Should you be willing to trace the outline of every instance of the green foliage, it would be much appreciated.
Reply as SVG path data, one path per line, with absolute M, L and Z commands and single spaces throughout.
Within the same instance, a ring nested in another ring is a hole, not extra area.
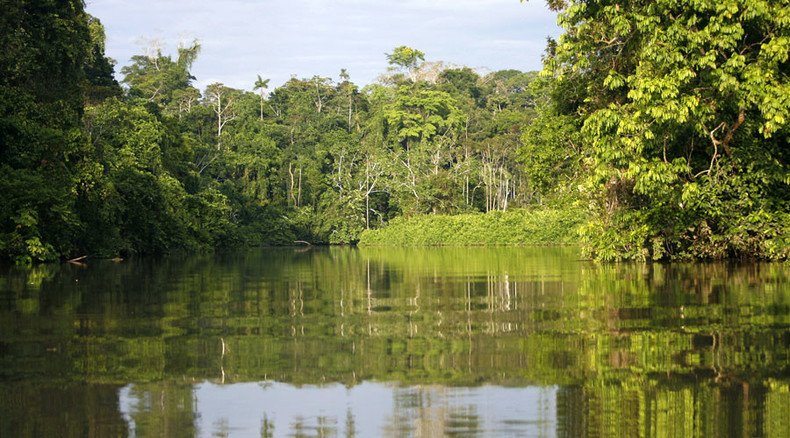
M 710 258 L 749 257 L 783 259 L 787 257 L 788 211 L 788 119 L 790 88 L 787 66 L 790 43 L 790 7 L 784 2 L 699 1 L 688 4 L 668 0 L 619 4 L 573 1 L 561 6 L 560 23 L 567 29 L 547 60 L 547 74 L 555 77 L 566 96 L 553 96 L 561 115 L 582 116 L 583 126 L 579 145 L 590 158 L 585 187 L 594 212 L 586 233 L 591 255 L 600 259 L 643 258 Z
M 535 95 L 529 86 L 535 75 L 509 71 L 482 76 L 468 68 L 444 69 L 441 63 L 421 64 L 426 56 L 418 50 L 399 46 L 387 58 L 410 77 L 359 90 L 346 71 L 341 71 L 339 84 L 324 76 L 291 80 L 267 95 L 268 81 L 259 76 L 253 84 L 257 94 L 214 83 L 202 93 L 192 86 L 190 68 L 199 52 L 199 43 L 179 48 L 175 58 L 153 46 L 120 70 L 129 89 L 121 96 L 112 77 L 112 62 L 104 56 L 103 28 L 97 20 L 84 16 L 87 58 L 75 71 L 88 79 L 88 99 L 76 98 L 70 131 L 47 128 L 35 131 L 42 144 L 69 145 L 73 169 L 60 175 L 62 192 L 46 193 L 53 175 L 30 176 L 41 188 L 24 203 L 9 202 L 3 228 L 3 254 L 25 261 L 71 255 L 111 256 L 249 244 L 290 244 L 297 239 L 318 243 L 355 243 L 365 229 L 379 228 L 398 215 L 454 213 L 497 210 L 527 205 L 538 198 L 515 160 L 522 126 L 534 116 Z M 35 167 L 40 159 L 26 150 L 13 150 L 7 157 Z M 36 222 L 15 228 L 19 212 L 34 209 Z M 52 212 L 61 212 L 60 223 L 47 217 Z M 3 102 L 25 106 L 10 97 Z M 20 112 L 20 124 L 30 123 Z M 8 183 L 11 193 L 20 191 Z
M 406 143 L 415 142 L 428 142 L 438 135 L 445 135 L 448 130 L 455 128 L 460 124 L 460 115 L 451 96 L 445 92 L 429 90 L 416 90 L 402 85 L 397 91 L 396 97 L 393 103 L 384 109 L 384 116 L 387 122 L 387 128 L 392 130 L 398 141 Z
M 259 244 L 354 243 L 364 235 L 394 234 L 381 241 L 439 244 L 545 243 L 575 241 L 570 232 L 578 225 L 588 256 L 602 260 L 752 257 L 786 259 L 788 255 L 788 113 L 787 90 L 788 7 L 770 2 L 701 1 L 685 6 L 672 0 L 653 2 L 552 2 L 568 32 L 558 41 L 549 41 L 544 74 L 506 70 L 485 74 L 428 60 L 418 49 L 401 46 L 386 55 L 391 67 L 380 83 L 359 89 L 344 68 L 336 81 L 328 77 L 294 78 L 268 93 L 269 81 L 259 75 L 251 81 L 252 92 L 213 82 L 201 94 L 190 71 L 201 49 L 198 41 L 178 48 L 174 57 L 154 45 L 121 69 L 127 89 L 122 91 L 113 77 L 113 62 L 104 55 L 104 29 L 98 20 L 84 13 L 81 2 L 12 2 L 1 12 L 0 97 L 0 193 L 0 256 L 23 264 L 79 255 L 106 256 Z M 451 231 L 455 225 L 469 228 L 459 236 Z
M 467 96 L 475 101 L 482 97 L 481 80 L 480 76 L 470 68 L 464 67 L 465 68 L 443 70 L 439 75 L 437 82 L 440 87 L 451 95 L 458 96 Z
M 426 215 L 394 219 L 387 227 L 362 233 L 359 245 L 364 246 L 389 245 L 404 246 L 481 245 L 553 245 L 574 244 L 578 242 L 576 228 L 584 221 L 580 211 L 543 209 L 544 210 L 530 210 L 492 211 L 488 213 L 466 214 L 449 216 L 443 215 Z
M 577 123 L 574 117 L 566 115 L 557 115 L 546 111 L 540 113 L 523 131 L 521 139 L 523 145 L 518 151 L 518 158 L 524 167 L 524 172 L 536 191 L 541 194 L 550 194 L 552 190 L 560 190 L 569 186 L 573 186 L 580 172 L 582 154 Z
M 83 64 L 91 52 L 91 36 L 88 15 L 83 12 L 81 1 L 43 2 L 14 1 L 4 2 L 0 15 L 0 44 L 4 48 L 0 54 L 0 194 L 0 256 L 25 264 L 35 261 L 50 260 L 72 249 L 74 236 L 81 225 L 73 210 L 74 194 L 74 174 L 78 172 L 84 150 L 84 142 L 80 128 L 80 115 L 85 99 L 86 77 Z
M 397 397 L 394 415 L 412 418 L 416 399 L 424 409 L 447 406 L 443 388 L 462 387 L 502 397 L 512 396 L 514 387 L 551 387 L 549 407 L 556 406 L 557 434 L 608 436 L 785 436 L 790 396 L 788 328 L 789 270 L 778 263 L 641 263 L 593 264 L 579 260 L 577 248 L 259 248 L 255 250 L 124 261 L 120 264 L 95 260 L 86 267 L 48 265 L 0 271 L 0 336 L 4 341 L 2 360 L 5 395 L 0 400 L 0 428 L 9 436 L 82 435 L 89 418 L 102 418 L 101 434 L 125 436 L 132 418 L 138 434 L 169 435 L 174 428 L 188 436 L 199 434 L 201 403 L 195 403 L 194 389 L 224 382 L 222 392 L 261 390 L 252 382 L 306 389 L 311 395 L 324 388 L 328 395 L 380 386 L 396 391 L 437 387 L 438 398 Z M 63 392 L 103 388 L 101 398 Z M 61 415 L 41 416 L 41 404 L 51 407 Z M 463 409 L 464 419 L 476 415 L 473 409 Z M 108 434 L 109 421 L 120 426 Z M 93 405 L 93 415 L 81 410 Z
M 162 55 L 161 50 L 157 47 L 149 48 L 150 53 L 143 55 L 136 55 L 132 57 L 133 65 L 122 67 L 121 72 L 124 76 L 123 82 L 129 86 L 129 95 L 150 102 L 171 108 L 177 107 L 180 103 L 177 90 L 189 89 L 193 76 L 188 72 L 200 51 L 200 45 L 195 41 L 191 45 L 178 48 L 178 58 L 174 61 L 171 56 Z
M 416 67 L 420 61 L 425 61 L 425 52 L 405 46 L 400 46 L 393 49 L 392 53 L 386 55 L 389 64 L 403 68 L 412 69 Z
M 105 56 L 105 31 L 103 26 L 99 20 L 95 17 L 89 17 L 88 22 L 92 48 L 85 62 L 84 69 L 87 81 L 87 102 L 90 104 L 96 104 L 108 98 L 120 96 L 123 91 L 114 77 L 114 67 L 115 61 Z

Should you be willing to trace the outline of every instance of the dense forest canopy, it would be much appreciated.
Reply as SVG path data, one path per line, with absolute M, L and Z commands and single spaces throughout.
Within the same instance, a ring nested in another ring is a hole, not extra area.
M 583 146 L 586 199 L 590 200 L 592 219 L 582 232 L 592 255 L 602 259 L 685 257 L 707 258 L 744 257 L 788 258 L 790 216 L 790 184 L 788 134 L 790 103 L 790 3 L 786 1 L 704 0 L 690 1 L 552 1 L 560 12 L 560 22 L 566 30 L 557 44 L 551 44 L 545 70 L 555 79 L 554 100 L 561 114 L 577 116 L 582 125 L 580 135 Z
M 151 48 L 120 69 L 121 85 L 114 78 L 113 62 L 104 55 L 104 31 L 99 20 L 85 13 L 82 1 L 11 0 L 0 13 L 2 51 L 0 63 L 0 257 L 26 263 L 85 255 L 112 256 L 241 245 L 357 242 L 364 230 L 384 227 L 392 218 L 545 208 L 579 211 L 585 216 L 579 232 L 589 255 L 601 259 L 725 258 L 730 256 L 787 259 L 790 186 L 788 174 L 788 59 L 790 7 L 786 1 L 550 1 L 567 32 L 557 41 L 548 41 L 543 74 L 506 70 L 483 74 L 465 67 L 449 67 L 414 48 L 400 46 L 385 55 L 391 66 L 378 83 L 359 87 L 343 69 L 337 77 L 294 78 L 271 91 L 265 77 L 250 78 L 250 92 L 215 83 L 198 90 L 190 70 L 200 53 L 199 41 L 181 46 L 174 55 Z

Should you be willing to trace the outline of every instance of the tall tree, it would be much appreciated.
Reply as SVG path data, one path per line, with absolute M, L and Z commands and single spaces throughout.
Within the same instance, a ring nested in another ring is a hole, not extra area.
M 790 204 L 788 128 L 790 121 L 790 3 L 783 1 L 705 0 L 690 2 L 655 0 L 619 2 L 601 1 L 560 1 L 560 22 L 566 30 L 548 63 L 549 70 L 564 84 L 584 84 L 582 96 L 570 110 L 584 115 L 583 142 L 595 165 L 587 190 L 595 196 L 597 220 L 585 232 L 593 255 L 601 258 L 726 257 L 730 256 L 787 257 Z
M 159 47 L 152 47 L 148 49 L 149 53 L 142 55 L 136 55 L 132 57 L 133 65 L 122 67 L 121 72 L 124 76 L 123 82 L 129 86 L 129 96 L 138 97 L 157 104 L 167 107 L 174 101 L 174 92 L 190 88 L 193 77 L 190 72 L 190 68 L 197 58 L 201 48 L 197 41 L 193 41 L 189 46 L 179 46 L 176 61 L 169 55 L 163 55 Z
M 258 90 L 260 97 L 260 120 L 263 121 L 264 113 L 264 105 L 266 92 L 270 79 L 263 79 L 259 74 L 256 81 L 255 81 L 253 90 Z
M 79 129 L 87 87 L 85 60 L 89 58 L 92 47 L 88 15 L 84 12 L 82 1 L 36 1 L 8 0 L 0 9 L 0 86 L 0 192 L 3 198 L 0 204 L 0 254 L 26 264 L 34 260 L 47 260 L 72 251 L 81 226 L 73 208 L 75 187 L 87 151 Z
M 420 65 L 425 59 L 425 55 L 422 51 L 406 46 L 400 46 L 393 49 L 391 53 L 386 54 L 388 62 L 392 67 L 406 72 L 413 83 L 415 79 L 415 73 Z
M 228 123 L 236 119 L 238 116 L 236 101 L 240 94 L 239 91 L 226 86 L 220 83 L 214 83 L 207 86 L 204 94 L 206 101 L 213 111 L 216 118 L 216 129 L 217 149 L 221 149 L 221 144 L 223 131 Z

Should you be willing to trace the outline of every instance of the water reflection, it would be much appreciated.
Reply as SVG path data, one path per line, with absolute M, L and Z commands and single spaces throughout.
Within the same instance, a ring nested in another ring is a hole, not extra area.
M 710 435 L 787 436 L 790 428 L 790 282 L 787 264 L 595 265 L 579 261 L 573 249 L 478 248 L 417 250 L 321 248 L 302 251 L 269 249 L 224 255 L 147 259 L 119 264 L 96 262 L 87 267 L 45 266 L 29 271 L 6 270 L 0 276 L 0 391 L 11 396 L 0 399 L 0 436 L 39 436 L 53 430 L 62 436 L 248 436 L 252 429 L 255 436 L 510 436 L 706 436 Z
M 176 431 L 180 435 L 191 435 L 197 431 L 208 436 L 252 435 L 273 436 L 476 436 L 498 434 L 513 436 L 553 436 L 555 428 L 555 388 L 500 388 L 487 386 L 472 388 L 457 388 L 435 385 L 402 387 L 386 384 L 368 382 L 349 387 L 336 384 L 297 387 L 282 383 L 266 382 L 223 385 L 204 383 L 193 386 L 172 387 L 169 396 L 178 398 L 156 406 L 163 394 L 161 388 L 133 384 L 123 388 L 120 393 L 120 402 L 124 417 L 129 420 L 131 434 L 146 435 L 152 425 L 158 426 L 154 431 Z M 162 405 L 173 409 L 171 413 L 160 412 Z M 193 412 L 200 412 L 192 428 Z

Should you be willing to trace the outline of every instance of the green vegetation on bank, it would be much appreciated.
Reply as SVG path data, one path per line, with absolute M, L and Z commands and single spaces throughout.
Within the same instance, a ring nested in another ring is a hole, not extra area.
M 542 74 L 509 70 L 486 73 L 427 60 L 423 52 L 402 45 L 386 55 L 391 68 L 375 83 L 360 88 L 343 69 L 336 79 L 318 76 L 293 79 L 270 91 L 267 78 L 250 77 L 249 91 L 214 82 L 199 90 L 190 69 L 201 53 L 199 42 L 181 46 L 171 55 L 152 47 L 120 69 L 121 84 L 114 78 L 114 61 L 104 56 L 104 30 L 99 20 L 85 13 L 82 0 L 58 2 L 10 0 L 0 14 L 0 154 L 0 258 L 23 264 L 82 256 L 114 256 L 294 242 L 354 243 L 368 230 L 394 226 L 391 235 L 407 229 L 426 243 L 459 238 L 448 230 L 452 222 L 496 221 L 479 227 L 490 243 L 527 242 L 536 238 L 499 232 L 501 218 L 550 214 L 547 205 L 562 211 L 582 205 L 580 235 L 587 256 L 602 260 L 759 258 L 784 261 L 790 254 L 790 150 L 787 146 L 790 117 L 790 4 L 745 0 L 657 1 L 549 1 L 565 31 L 558 41 L 548 41 Z
M 790 130 L 790 3 L 785 1 L 705 0 L 690 2 L 663 0 L 616 2 L 612 1 L 549 1 L 559 12 L 559 22 L 566 30 L 557 43 L 549 46 L 545 73 L 555 80 L 554 103 L 558 116 L 577 116 L 581 125 L 578 144 L 584 157 L 583 179 L 592 219 L 582 230 L 588 254 L 598 259 L 751 258 L 787 259 L 790 252 Z
M 508 211 L 493 211 L 486 213 L 474 213 L 455 215 L 425 215 L 406 218 L 395 218 L 387 227 L 363 232 L 359 242 L 361 246 L 393 245 L 406 246 L 481 245 L 550 245 L 579 243 L 577 229 L 583 222 L 583 211 L 546 209 L 534 210 L 515 209 Z

